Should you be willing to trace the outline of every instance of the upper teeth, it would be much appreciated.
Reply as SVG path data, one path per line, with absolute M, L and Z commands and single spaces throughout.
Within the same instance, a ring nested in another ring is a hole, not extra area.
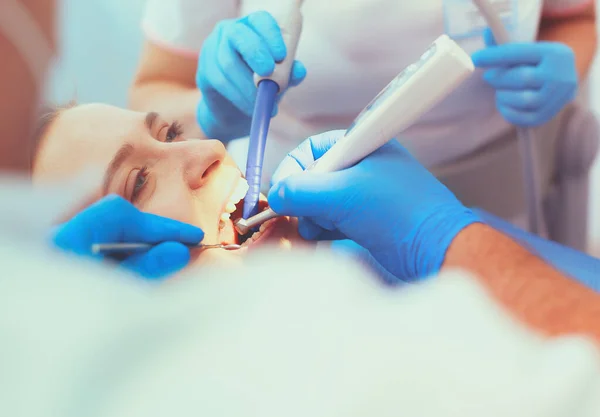
M 229 219 L 231 213 L 235 212 L 236 208 L 236 204 L 245 197 L 249 189 L 249 186 L 246 180 L 240 177 L 240 179 L 237 184 L 228 202 L 225 207 L 225 209 L 221 216 L 221 220 L 225 221 Z
M 234 203 L 228 202 L 225 208 L 225 212 L 228 213 L 233 213 L 236 209 L 236 207 Z

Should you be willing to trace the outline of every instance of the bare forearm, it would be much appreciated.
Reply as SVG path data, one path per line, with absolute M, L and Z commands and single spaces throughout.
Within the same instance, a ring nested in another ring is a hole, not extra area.
M 584 79 L 587 75 L 593 61 L 597 47 L 597 38 L 595 12 L 595 7 L 593 3 L 587 9 L 578 15 L 567 18 L 543 18 L 537 39 L 545 41 L 561 42 L 572 48 L 575 53 L 577 70 L 580 78 Z
M 182 124 L 186 137 L 202 138 L 206 138 L 206 136 L 196 121 L 196 108 L 200 97 L 200 93 L 198 89 L 185 86 L 167 81 L 147 81 L 133 86 L 130 95 L 130 105 L 133 110 L 148 112 L 153 111 L 160 113 L 167 120 L 177 120 Z
M 452 243 L 447 254 L 444 266 L 464 269 L 473 273 L 498 301 L 510 310 L 521 321 L 549 335 L 558 335 L 574 333 L 586 334 L 600 343 L 600 295 L 599 295 L 560 273 L 511 239 L 492 228 L 482 224 L 475 224 L 463 230 Z

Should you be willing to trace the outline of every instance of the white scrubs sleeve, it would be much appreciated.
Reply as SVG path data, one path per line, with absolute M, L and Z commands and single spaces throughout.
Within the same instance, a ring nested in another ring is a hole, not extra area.
M 238 12 L 238 0 L 148 0 L 142 20 L 142 28 L 147 40 L 181 55 L 197 56 L 205 39 L 213 30 L 216 24 L 222 20 L 236 17 Z
M 543 5 L 543 15 L 546 16 L 555 17 L 566 16 L 578 13 L 580 11 L 586 8 L 591 4 L 593 4 L 594 0 L 544 0 Z

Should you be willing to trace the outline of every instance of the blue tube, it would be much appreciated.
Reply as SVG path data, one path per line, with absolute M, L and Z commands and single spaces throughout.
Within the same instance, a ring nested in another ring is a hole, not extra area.
M 257 95 L 251 125 L 249 141 L 249 147 L 246 168 L 246 179 L 249 185 L 249 190 L 244 200 L 243 217 L 245 219 L 257 214 L 261 185 L 262 170 L 268 132 L 273 110 L 279 87 L 277 83 L 268 79 L 264 79 L 258 84 Z

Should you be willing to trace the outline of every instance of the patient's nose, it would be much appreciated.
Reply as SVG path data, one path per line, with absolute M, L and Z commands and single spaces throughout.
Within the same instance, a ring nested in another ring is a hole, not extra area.
M 199 188 L 207 182 L 211 175 L 224 159 L 226 155 L 226 150 L 223 144 L 217 140 L 194 140 L 179 143 L 182 147 L 178 150 L 183 160 L 183 173 L 184 179 L 192 190 Z

